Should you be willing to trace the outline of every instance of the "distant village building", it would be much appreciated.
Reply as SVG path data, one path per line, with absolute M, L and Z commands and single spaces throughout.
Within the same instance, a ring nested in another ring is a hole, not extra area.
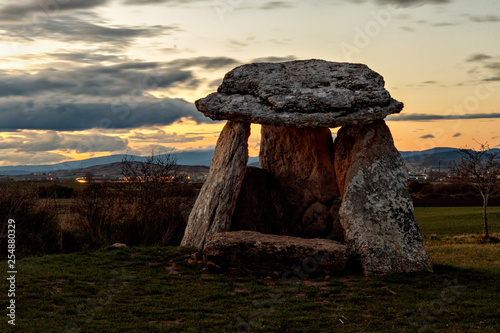
M 428 180 L 428 176 L 425 174 L 408 174 L 408 180 L 411 181 L 424 181 Z

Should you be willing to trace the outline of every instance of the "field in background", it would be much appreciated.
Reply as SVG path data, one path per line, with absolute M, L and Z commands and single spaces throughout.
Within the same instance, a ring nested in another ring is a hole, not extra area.
M 452 235 L 477 233 L 480 234 L 484 233 L 484 226 L 482 212 L 482 207 L 415 207 L 415 215 L 422 234 L 429 236 L 433 234 L 442 235 Z M 500 233 L 500 207 L 488 207 L 488 221 L 490 233 Z

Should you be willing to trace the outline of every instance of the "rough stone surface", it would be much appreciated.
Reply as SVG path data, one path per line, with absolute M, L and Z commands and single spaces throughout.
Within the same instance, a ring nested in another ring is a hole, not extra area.
M 286 199 L 285 205 L 282 209 L 285 213 L 284 219 L 286 222 L 284 234 L 305 237 L 326 237 L 331 229 L 332 219 L 329 212 L 335 198 L 339 196 L 339 192 L 335 176 L 333 148 L 333 142 L 330 130 L 326 128 L 301 128 L 266 126 L 262 126 L 261 135 L 261 146 L 259 159 L 261 168 L 266 170 L 274 176 L 279 183 L 282 192 Z
M 279 63 L 255 63 L 238 67 L 227 74 L 217 92 L 197 101 L 195 106 L 205 115 L 215 120 L 234 120 L 278 126 L 317 127 L 335 127 L 373 121 L 401 111 L 403 104 L 393 99 L 385 88 L 383 77 L 362 64 L 340 63 L 319 60 L 307 60 Z
M 346 241 L 354 257 L 360 264 L 364 274 L 379 274 L 427 270 L 432 271 L 432 263 L 424 247 L 418 226 L 413 213 L 413 205 L 407 188 L 407 170 L 404 162 L 394 145 L 390 131 L 382 119 L 371 124 L 347 127 L 342 128 L 337 134 L 335 145 L 337 174 L 343 195 L 343 199 L 340 211 L 341 223 L 345 232 Z
M 246 171 L 233 215 L 230 231 L 247 230 L 271 234 L 284 235 L 284 205 L 285 199 L 281 192 L 279 184 L 275 177 L 265 170 L 258 168 L 249 166 Z
M 241 274 L 262 275 L 273 275 L 282 277 L 285 281 L 298 277 L 296 270 L 300 270 L 300 274 L 307 275 L 319 270 L 326 273 L 341 271 L 345 268 L 349 256 L 347 247 L 341 243 L 324 239 L 307 239 L 295 237 L 264 234 L 251 231 L 237 231 L 217 234 L 209 237 L 204 250 L 204 260 L 209 268 Z
M 184 237 L 181 243 L 182 246 L 193 246 L 199 249 L 203 249 L 205 241 L 208 236 L 229 230 L 234 209 L 244 176 L 248 159 L 248 138 L 250 134 L 250 124 L 229 121 L 223 129 L 217 142 L 208 177 L 199 194 L 189 218 Z

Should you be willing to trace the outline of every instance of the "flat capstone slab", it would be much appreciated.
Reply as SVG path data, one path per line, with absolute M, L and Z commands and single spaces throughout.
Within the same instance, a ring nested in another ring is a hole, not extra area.
M 372 122 L 402 110 L 404 104 L 393 99 L 384 87 L 384 78 L 363 64 L 330 62 L 316 59 L 278 63 L 256 63 L 240 66 L 227 73 L 217 92 L 195 102 L 199 111 L 213 120 L 230 120 L 276 126 L 314 127 L 334 127 Z

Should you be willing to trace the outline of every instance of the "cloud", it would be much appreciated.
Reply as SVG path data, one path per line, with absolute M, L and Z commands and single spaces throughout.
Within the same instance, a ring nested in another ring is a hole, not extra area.
M 395 5 L 399 7 L 415 7 L 429 4 L 434 5 L 447 4 L 451 2 L 451 0 L 373 0 L 376 4 L 384 6 L 387 5 Z M 357 0 L 356 3 L 364 3 L 368 0 Z
M 287 1 L 270 1 L 261 6 L 260 9 L 267 10 L 274 10 L 286 8 L 291 8 L 295 5 Z
M 426 139 L 435 138 L 435 136 L 431 134 L 426 134 L 428 135 L 424 135 L 419 138 L 423 139 Z
M 400 29 L 405 31 L 408 32 L 414 32 L 415 30 L 413 28 L 405 26 L 401 26 Z
M 437 27 L 439 27 L 454 26 L 458 25 L 457 23 L 447 22 L 440 22 L 432 24 L 432 26 Z
M 452 136 L 455 137 L 459 137 L 463 134 L 461 133 L 456 133 Z
M 476 23 L 495 22 L 500 22 L 500 16 L 494 15 L 478 16 L 468 15 L 471 21 Z
M 108 152 L 125 151 L 127 147 L 128 141 L 124 139 L 114 136 L 108 136 L 98 132 L 86 134 L 75 134 L 59 133 L 55 131 L 27 131 L 18 131 L 0 140 L 0 150 L 9 150 L 12 152 L 18 152 L 31 153 L 57 151 L 67 151 L 74 150 L 78 153 L 95 152 Z
M 428 80 L 428 81 L 421 82 L 424 84 L 433 85 L 433 84 L 437 84 L 437 82 L 432 80 Z
M 489 114 L 484 113 L 480 114 L 474 114 L 452 115 L 445 115 L 423 114 L 412 114 L 392 115 L 385 120 L 390 121 L 426 121 L 443 120 L 466 119 L 493 119 L 500 118 L 500 113 L 491 113 Z
M 38 0 L 24 1 L 20 0 L 15 3 L 4 5 L 0 7 L 0 21 L 7 22 L 18 22 L 26 19 L 31 15 L 33 16 L 42 14 L 46 16 L 56 15 L 62 13 L 73 10 L 89 9 L 107 4 L 108 0 L 81 0 L 59 1 L 42 1 Z M 35 20 L 35 17 L 30 18 Z
M 137 6 L 146 5 L 164 4 L 173 5 L 184 5 L 192 3 L 201 2 L 206 2 L 206 0 L 125 0 L 123 3 L 126 5 L 139 5 Z
M 483 81 L 488 82 L 493 82 L 500 81 L 500 76 L 496 77 L 492 77 L 484 79 Z
M 167 26 L 159 25 L 139 27 L 129 26 L 107 26 L 90 22 L 91 18 L 96 20 L 97 16 L 88 14 L 89 17 L 80 17 L 76 15 L 68 16 L 55 17 L 41 24 L 29 25 L 5 25 L 0 27 L 6 34 L 15 39 L 21 38 L 30 39 L 34 38 L 52 40 L 71 43 L 82 42 L 93 45 L 98 44 L 107 44 L 119 49 L 130 46 L 133 41 L 139 38 L 147 38 L 170 34 L 182 30 L 176 25 Z
M 200 67 L 204 69 L 214 70 L 219 69 L 223 69 L 240 64 L 236 59 L 225 57 L 194 57 L 196 58 L 176 59 L 165 64 L 169 67 L 180 68 Z
M 0 73 L 0 97 L 21 96 L 34 96 L 50 92 L 66 93 L 75 96 L 87 95 L 105 97 L 116 97 L 135 91 L 134 93 L 143 95 L 149 90 L 171 87 L 186 84 L 196 84 L 196 79 L 191 71 L 176 69 L 169 70 L 165 64 L 154 62 L 128 62 L 121 64 L 106 66 L 71 67 L 63 70 L 59 70 L 50 68 L 42 70 L 34 74 L 20 73 Z
M 485 54 L 477 53 L 479 54 L 474 54 L 470 56 L 466 59 L 466 62 L 481 62 L 485 60 L 491 59 L 493 57 Z
M 139 97 L 129 96 L 130 98 L 111 100 L 91 103 L 63 101 L 59 100 L 31 101 L 23 103 L 1 103 L 0 124 L 0 130 L 9 131 L 20 129 L 33 129 L 67 131 L 84 130 L 94 128 L 133 128 L 143 126 L 169 125 L 183 118 L 189 117 L 198 122 L 208 122 L 210 121 L 197 111 L 193 104 L 180 99 L 170 99 L 166 98 L 160 99 L 152 97 Z
M 23 165 L 29 165 L 46 164 L 53 163 L 62 162 L 68 159 L 68 157 L 58 153 L 48 152 L 43 151 L 39 152 L 27 152 L 19 151 L 16 149 L 5 149 L 1 151 L 2 156 L 2 160 L 0 162 L 0 166 Z
M 256 62 L 270 62 L 272 63 L 277 62 L 281 62 L 292 61 L 297 59 L 295 56 L 291 55 L 282 57 L 273 56 L 257 58 L 256 58 L 250 61 L 253 63 Z
M 167 133 L 163 130 L 157 128 L 156 131 L 152 133 L 150 131 L 146 132 L 143 132 L 139 130 L 133 132 L 129 137 L 129 139 L 134 140 L 139 140 L 143 143 L 148 142 L 152 142 L 165 144 L 172 143 L 184 143 L 200 141 L 204 139 L 204 136 L 193 136 L 186 134 L 181 135 L 176 133 Z

